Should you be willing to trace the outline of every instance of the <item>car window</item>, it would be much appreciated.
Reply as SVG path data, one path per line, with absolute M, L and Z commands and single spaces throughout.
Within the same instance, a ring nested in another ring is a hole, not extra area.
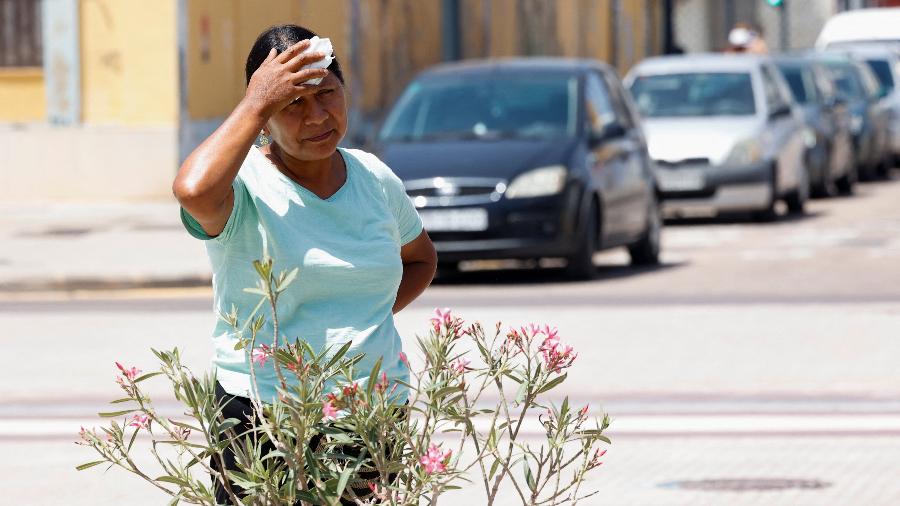
M 806 68 L 794 65 L 779 66 L 780 71 L 787 82 L 794 98 L 798 103 L 805 104 L 817 102 L 819 98 L 813 78 L 810 70 Z
M 640 113 L 646 117 L 739 116 L 756 114 L 756 110 L 753 87 L 750 74 L 745 72 L 697 72 L 688 73 L 648 75 L 637 77 L 632 84 L 630 90 Z
M 433 77 L 414 82 L 408 87 L 389 114 L 379 136 L 381 140 L 390 141 L 465 140 L 508 138 L 554 138 L 574 135 L 576 129 L 577 77 L 565 75 L 448 75 Z
M 855 72 L 853 66 L 849 63 L 837 62 L 828 64 L 828 68 L 832 75 L 838 94 L 847 99 L 857 99 L 864 98 L 866 94 L 860 79 L 859 75 Z
M 887 94 L 893 90 L 895 85 L 891 69 L 890 62 L 886 60 L 874 59 L 867 59 L 866 63 L 873 72 L 878 81 L 880 87 L 883 93 Z
M 611 73 L 604 74 L 604 82 L 612 100 L 613 107 L 620 125 L 627 129 L 632 128 L 636 123 L 634 116 L 626 101 L 621 83 L 617 76 Z
M 826 102 L 833 99 L 836 94 L 835 88 L 827 71 L 820 66 L 816 65 L 813 72 L 817 91 L 821 102 Z
M 616 122 L 617 116 L 616 112 L 613 107 L 607 87 L 595 73 L 591 72 L 586 76 L 585 83 L 585 103 L 586 117 L 589 127 L 595 132 L 600 132 L 609 125 Z
M 776 78 L 774 74 L 768 66 L 764 65 L 760 67 L 764 90 L 767 107 L 769 112 L 777 110 L 789 105 L 789 100 L 784 96 Z
M 880 86 L 878 79 L 870 67 L 863 63 L 857 66 L 857 72 L 858 72 L 866 94 L 870 98 L 875 98 L 879 96 Z

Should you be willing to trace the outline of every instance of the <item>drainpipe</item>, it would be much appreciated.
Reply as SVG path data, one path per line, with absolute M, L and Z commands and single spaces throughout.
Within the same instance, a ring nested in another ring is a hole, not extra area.
M 442 28 L 442 57 L 443 61 L 453 61 L 461 59 L 460 28 L 460 4 L 459 0 L 442 0 L 442 15 L 441 20 Z

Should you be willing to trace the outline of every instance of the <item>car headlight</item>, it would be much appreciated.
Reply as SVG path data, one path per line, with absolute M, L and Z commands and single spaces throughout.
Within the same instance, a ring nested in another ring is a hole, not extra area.
M 863 124 L 863 119 L 861 115 L 854 115 L 851 120 L 850 126 L 852 134 L 857 134 L 861 131 Z
M 559 165 L 543 167 L 528 171 L 516 177 L 510 184 L 506 192 L 506 197 L 512 199 L 516 198 L 535 197 L 557 194 L 563 189 L 566 177 L 566 167 Z
M 735 145 L 728 156 L 725 163 L 729 165 L 747 165 L 759 162 L 762 158 L 762 151 L 757 139 L 753 138 L 742 141 Z
M 805 128 L 803 132 L 804 143 L 807 148 L 811 149 L 815 147 L 817 143 L 817 137 L 815 131 L 809 128 Z

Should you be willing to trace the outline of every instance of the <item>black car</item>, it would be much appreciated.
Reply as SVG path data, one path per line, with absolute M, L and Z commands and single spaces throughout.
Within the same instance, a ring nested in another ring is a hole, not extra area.
M 411 83 L 392 108 L 380 131 L 376 150 L 403 181 L 437 249 L 441 266 L 454 269 L 460 260 L 559 257 L 567 258 L 569 274 L 585 279 L 595 272 L 591 258 L 597 250 L 627 245 L 634 265 L 658 263 L 662 222 L 658 204 L 657 191 L 644 138 L 631 101 L 612 68 L 599 62 L 584 60 L 523 58 L 442 65 L 424 72 Z

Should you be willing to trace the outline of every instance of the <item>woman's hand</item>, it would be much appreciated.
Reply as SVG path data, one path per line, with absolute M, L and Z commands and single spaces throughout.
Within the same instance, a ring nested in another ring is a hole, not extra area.
M 293 45 L 279 55 L 274 47 L 260 66 L 251 77 L 244 99 L 252 103 L 262 111 L 264 116 L 268 117 L 279 111 L 298 98 L 311 93 L 315 91 L 315 86 L 303 84 L 308 80 L 325 77 L 329 72 L 325 69 L 314 68 L 302 69 L 307 65 L 321 60 L 328 55 L 319 52 L 303 53 L 310 45 L 310 40 L 303 40 Z

